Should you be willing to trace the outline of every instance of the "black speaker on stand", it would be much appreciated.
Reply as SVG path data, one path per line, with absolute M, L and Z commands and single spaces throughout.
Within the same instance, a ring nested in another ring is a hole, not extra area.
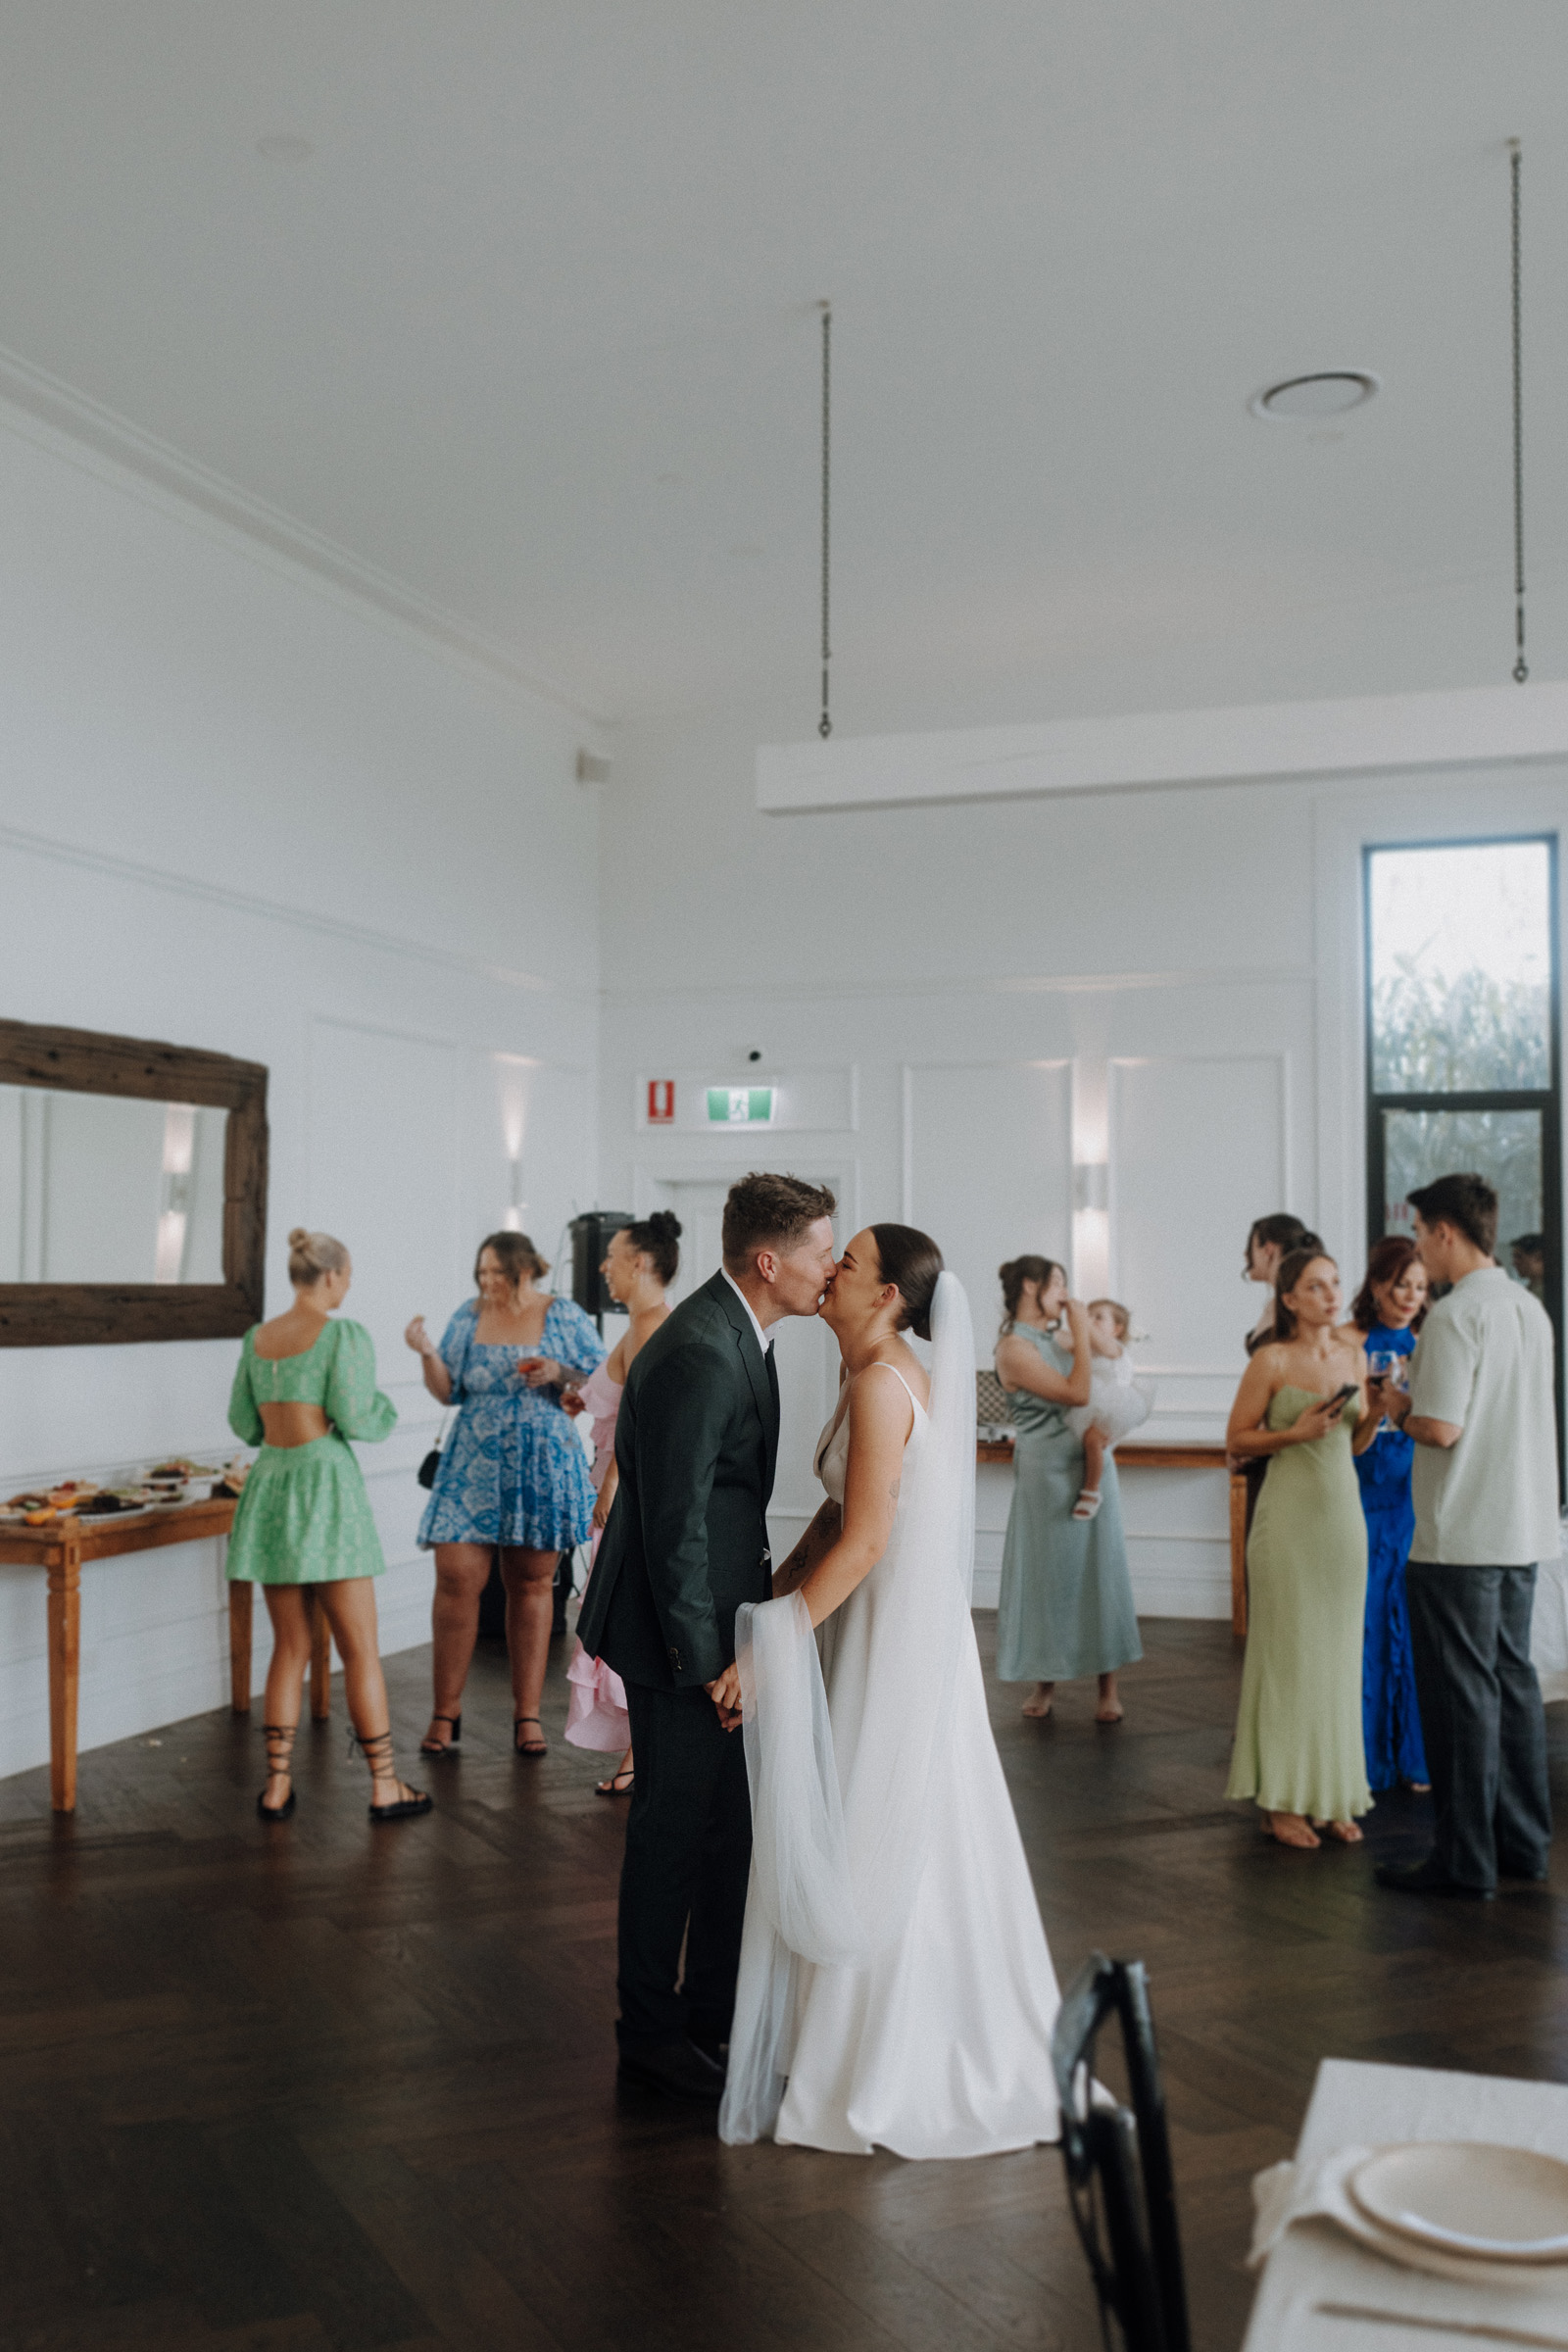
M 602 1338 L 605 1314 L 625 1311 L 611 1298 L 599 1268 L 614 1233 L 637 1221 L 634 1211 L 594 1209 L 580 1214 L 569 1222 L 572 1258 L 572 1299 L 594 1318 Z

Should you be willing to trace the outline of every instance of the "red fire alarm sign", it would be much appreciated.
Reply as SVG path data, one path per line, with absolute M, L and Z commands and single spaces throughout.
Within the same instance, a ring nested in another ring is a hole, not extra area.
M 668 1124 L 674 1121 L 675 1081 L 665 1079 L 648 1081 L 648 1124 Z

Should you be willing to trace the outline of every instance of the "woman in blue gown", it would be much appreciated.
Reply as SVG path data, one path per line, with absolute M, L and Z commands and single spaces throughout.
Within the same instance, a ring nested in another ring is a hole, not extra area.
M 1385 1422 L 1370 1446 L 1354 1460 L 1369 1540 L 1363 1672 L 1363 1731 L 1368 1780 L 1375 1792 L 1402 1784 L 1423 1791 L 1429 1783 L 1416 1691 L 1403 1575 L 1415 1527 L 1410 1479 L 1413 1444 L 1402 1430 Z M 1378 1356 L 1409 1359 L 1426 1303 L 1427 1278 L 1413 1240 L 1392 1235 L 1376 1243 L 1370 1254 L 1366 1276 L 1351 1307 L 1352 1326 L 1364 1342 L 1369 1365 L 1376 1372 Z

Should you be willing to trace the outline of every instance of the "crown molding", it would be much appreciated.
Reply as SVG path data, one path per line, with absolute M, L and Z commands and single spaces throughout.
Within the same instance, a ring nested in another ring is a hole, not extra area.
M 391 623 L 468 674 L 554 708 L 592 728 L 610 724 L 556 683 L 531 673 L 514 652 L 383 569 L 353 553 L 17 354 L 0 346 L 0 425 L 252 558 L 258 558 L 383 623 Z

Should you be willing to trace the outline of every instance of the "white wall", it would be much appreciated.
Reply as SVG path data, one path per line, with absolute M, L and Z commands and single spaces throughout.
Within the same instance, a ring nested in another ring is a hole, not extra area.
M 297 1221 L 340 1232 L 356 1255 L 351 1312 L 368 1324 L 401 1425 L 385 1446 L 361 1449 L 390 1567 L 380 1592 L 384 1647 L 427 1640 L 429 1572 L 413 1540 L 421 1499 L 412 1474 L 436 1418 L 399 1335 L 416 1310 L 439 1327 L 467 1289 L 472 1248 L 514 1200 L 548 1255 L 568 1213 L 593 1198 L 598 809 L 572 774 L 582 722 L 481 672 L 102 464 L 85 465 L 0 424 L 0 699 L 5 785 L 0 808 L 0 1004 L 9 1017 L 166 1039 L 265 1062 L 270 1070 L 270 1311 L 286 1301 L 284 1234 Z M 0 1490 L 183 1450 L 211 1460 L 234 1449 L 224 1417 L 237 1342 L 0 1352 Z M 81 1744 L 86 1748 L 222 1702 L 228 1685 L 220 1546 L 209 1543 L 88 1567 L 83 1578 Z M 0 1774 L 43 1761 L 48 1749 L 42 1574 L 0 1568 Z M 269 1647 L 258 1609 L 257 1678 Z
M 1152 1437 L 1219 1437 L 1262 1296 L 1240 1280 L 1244 1236 L 1253 1216 L 1286 1207 L 1316 1223 L 1354 1279 L 1364 1246 L 1359 904 L 1362 842 L 1559 825 L 1568 814 L 1562 763 L 1320 785 L 1206 788 L 1080 799 L 764 817 L 754 806 L 756 745 L 778 737 L 774 712 L 627 731 L 605 801 L 601 1162 L 608 1193 L 643 1202 L 703 1197 L 720 1176 L 761 1163 L 844 1178 L 843 1226 L 895 1216 L 929 1227 L 970 1289 L 983 1355 L 999 1314 L 996 1265 L 1024 1249 L 1071 1258 L 1080 1284 L 1125 1298 L 1147 1338 L 1136 1353 L 1158 1387 Z M 1220 1471 L 1125 1473 L 1135 1589 L 1145 1613 L 1223 1616 L 1229 1608 L 1226 1481 Z M 750 1075 L 779 1083 L 779 1130 L 703 1134 L 681 1090 Z M 804 1333 L 781 1359 L 798 1431 L 811 1430 L 830 1388 L 826 1346 Z M 977 1597 L 994 1596 L 1011 1472 L 981 1472 Z M 786 1544 L 815 1502 L 805 1443 L 782 1450 L 774 1535 Z M 650 1129 L 643 1116 L 647 1079 L 677 1077 L 677 1127 Z M 1104 1209 L 1075 1204 L 1073 1162 L 1103 1166 Z

